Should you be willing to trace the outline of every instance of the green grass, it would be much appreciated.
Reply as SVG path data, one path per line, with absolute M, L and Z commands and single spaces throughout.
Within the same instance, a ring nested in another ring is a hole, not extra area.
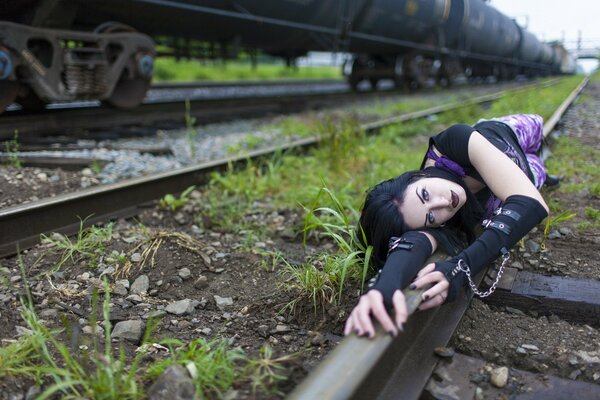
M 247 62 L 211 62 L 201 63 L 197 61 L 177 60 L 170 58 L 158 58 L 155 62 L 154 82 L 189 81 L 196 81 L 200 80 L 215 81 L 240 80 L 266 80 L 289 79 L 342 79 L 341 67 L 303 67 L 293 68 L 280 64 L 259 64 L 256 69 L 252 68 L 251 64 Z
M 58 233 L 54 233 L 48 236 L 43 234 L 41 236 L 41 241 L 49 247 L 51 253 L 55 254 L 60 252 L 60 259 L 53 268 L 60 269 L 63 264 L 69 260 L 73 262 L 77 259 L 85 257 L 89 258 L 92 266 L 94 266 L 99 258 L 104 252 L 106 243 L 112 239 L 112 223 L 104 227 L 100 227 L 92 226 L 84 229 L 85 220 L 80 220 L 80 226 L 76 237 L 72 241 L 68 236 Z

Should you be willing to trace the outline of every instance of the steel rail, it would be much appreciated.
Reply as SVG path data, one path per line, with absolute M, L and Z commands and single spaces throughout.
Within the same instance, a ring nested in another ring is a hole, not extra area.
M 20 138 L 58 133 L 64 134 L 69 133 L 78 134 L 86 130 L 112 127 L 122 125 L 149 125 L 161 122 L 173 121 L 183 123 L 185 120 L 186 112 L 183 100 L 175 102 L 147 103 L 129 111 L 105 107 L 90 107 L 70 109 L 47 110 L 40 114 L 12 113 L 0 116 L 0 140 L 9 140 L 13 138 L 14 132 L 18 130 Z M 190 100 L 190 115 L 196 118 L 196 123 L 206 123 L 230 120 L 234 115 L 237 119 L 267 115 L 295 112 L 306 109 L 320 108 L 333 104 L 339 104 L 341 99 L 355 100 L 390 94 L 398 94 L 394 91 L 390 91 L 358 94 L 349 91 L 343 92 L 302 94 L 289 95 L 251 96 L 235 98 L 205 99 Z
M 5 256 L 38 243 L 40 234 L 50 232 L 75 233 L 79 229 L 80 221 L 85 219 L 87 224 L 95 223 L 119 216 L 132 215 L 136 214 L 139 207 L 168 193 L 178 193 L 190 186 L 204 183 L 209 172 L 225 169 L 230 163 L 240 163 L 249 159 L 269 156 L 275 152 L 317 145 L 320 137 L 312 137 L 291 142 L 281 146 L 274 146 L 250 152 L 244 155 L 211 161 L 180 169 L 150 176 L 126 180 L 118 183 L 94 187 L 79 191 L 0 210 L 0 256 Z M 524 88 L 514 89 L 475 98 L 468 103 L 454 103 L 404 115 L 377 123 L 366 124 L 362 127 L 369 133 L 374 133 L 384 126 L 466 106 L 466 104 L 488 102 L 517 91 L 525 90 L 537 85 L 532 84 Z M 547 85 L 555 82 L 543 82 Z
M 413 313 L 420 301 L 420 292 L 416 291 L 404 290 L 408 305 L 410 317 L 405 325 L 405 331 L 394 340 L 379 328 L 375 337 L 371 340 L 352 335 L 345 337 L 317 368 L 287 397 L 291 400 L 301 400 L 324 399 L 332 400 L 359 399 L 401 399 L 406 400 L 419 399 L 424 388 L 438 362 L 438 358 L 434 354 L 434 349 L 439 346 L 445 346 L 452 336 L 468 306 L 472 297 L 472 291 L 451 303 L 423 312 Z M 545 137 L 551 132 L 560 118 L 589 81 L 587 76 L 561 104 L 544 126 Z M 425 264 L 444 258 L 444 253 L 435 253 Z M 481 272 L 476 278 L 478 286 L 485 274 Z

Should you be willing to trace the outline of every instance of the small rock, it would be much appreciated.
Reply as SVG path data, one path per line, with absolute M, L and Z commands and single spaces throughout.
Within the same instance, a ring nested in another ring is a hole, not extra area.
M 444 358 L 451 358 L 455 355 L 455 350 L 452 348 L 447 347 L 443 346 L 439 346 L 434 349 L 434 353 L 439 357 Z
M 262 337 L 266 338 L 268 333 L 268 326 L 266 325 L 259 325 L 257 329 L 259 335 Z
M 114 283 L 121 285 L 127 289 L 131 288 L 130 287 L 130 283 L 128 279 L 120 279 L 122 280 L 118 280 Z
M 523 270 L 523 265 L 518 261 L 516 261 L 511 264 L 511 267 L 516 269 L 519 270 Z
M 475 394 L 475 400 L 484 400 L 485 398 L 484 393 L 482 388 L 478 387 L 476 387 Z
M 116 284 L 113 286 L 112 293 L 116 295 L 124 296 L 128 294 L 127 288 L 120 284 Z
M 596 372 L 595 372 L 592 377 L 594 381 L 596 381 L 600 379 L 600 373 Z
M 554 230 L 548 234 L 548 239 L 554 240 L 552 239 L 560 239 L 562 235 L 560 233 L 558 230 Z
M 190 314 L 194 312 L 195 307 L 191 299 L 185 299 L 169 304 L 165 309 L 168 313 L 176 315 Z
M 149 319 L 155 319 L 160 318 L 167 314 L 166 311 L 162 310 L 155 310 L 148 313 L 147 313 L 145 317 Z
M 521 347 L 527 350 L 535 351 L 539 351 L 539 349 L 536 345 L 526 344 L 522 344 Z
M 572 354 L 574 354 L 580 358 L 585 363 L 589 364 L 593 364 L 600 363 L 600 357 L 595 353 L 597 352 L 589 352 L 581 350 L 580 351 L 576 351 Z
M 136 294 L 133 294 L 126 297 L 126 300 L 130 301 L 133 303 L 138 304 L 143 302 L 143 300 L 140 296 Z
M 517 354 L 526 355 L 527 353 L 527 351 L 523 348 L 521 347 L 517 347 L 516 352 Z
M 144 327 L 143 321 L 139 320 L 129 320 L 123 321 L 117 323 L 114 328 L 111 334 L 111 338 L 115 339 L 119 338 L 127 340 L 136 343 L 141 339 Z
M 281 333 L 288 332 L 291 330 L 289 326 L 285 325 L 280 325 L 278 324 L 275 329 L 276 334 L 277 333 Z
M 206 287 L 207 285 L 208 287 L 208 278 L 206 277 L 207 276 L 201 275 L 195 280 L 194 285 L 197 289 L 201 289 Z
M 219 309 L 219 310 L 223 310 L 228 307 L 233 305 L 233 299 L 230 297 L 221 297 L 217 295 L 213 295 L 214 299 L 215 299 L 216 305 Z
M 189 279 L 191 276 L 191 272 L 189 268 L 183 268 L 178 271 L 178 276 L 185 280 Z
M 186 369 L 179 365 L 172 365 L 166 369 L 148 390 L 148 400 L 161 400 L 165 399 L 176 400 L 192 400 L 196 399 L 195 386 Z
M 104 334 L 104 330 L 101 326 L 97 325 L 95 327 L 90 325 L 87 325 L 82 328 L 83 333 L 91 335 L 95 334 L 99 336 L 103 336 Z
M 573 232 L 570 228 L 566 227 L 563 227 L 559 228 L 559 233 L 564 236 L 571 235 Z
M 506 367 L 500 367 L 498 368 L 492 369 L 490 372 L 490 382 L 495 386 L 499 388 L 501 388 L 505 387 L 508 381 L 508 368 Z
M 29 329 L 22 326 L 16 325 L 15 328 L 17 337 L 19 337 L 28 336 L 33 334 L 33 331 Z
M 582 373 L 583 372 L 579 369 L 576 369 L 569 375 L 569 379 L 574 380 L 576 380 Z
M 132 284 L 130 289 L 131 293 L 141 295 L 145 295 L 147 292 L 149 288 L 149 279 L 147 275 L 140 275 Z
M 528 251 L 532 253 L 536 253 L 540 251 L 540 245 L 536 242 L 530 239 L 525 242 L 525 245 Z
M 207 327 L 208 328 L 205 328 L 201 329 L 201 333 L 205 335 L 210 335 L 212 333 L 212 329 Z
M 530 265 L 534 266 L 538 266 L 539 264 L 539 260 L 531 259 L 529 259 L 527 260 Z
M 508 307 L 505 307 L 506 311 L 509 313 L 521 316 L 525 316 L 525 313 L 518 309 L 510 307 L 506 306 Z
M 137 263 L 141 261 L 142 260 L 142 256 L 141 254 L 136 252 L 131 255 L 130 260 L 135 263 Z
M 47 309 L 40 312 L 40 317 L 44 319 L 55 319 L 58 315 L 58 310 L 51 308 L 52 309 Z

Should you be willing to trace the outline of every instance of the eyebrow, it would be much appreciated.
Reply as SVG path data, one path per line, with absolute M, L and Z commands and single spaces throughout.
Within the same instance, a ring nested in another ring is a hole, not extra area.
M 418 191 L 418 186 L 415 191 L 415 192 L 417 196 L 421 201 L 424 205 L 425 203 L 423 199 L 419 194 Z M 427 212 L 425 216 L 424 226 L 427 226 L 427 219 L 428 221 L 427 215 L 428 217 Z
M 418 191 L 418 186 L 415 190 L 415 192 L 416 194 L 423 204 L 425 204 L 424 200 L 423 199 L 419 194 Z

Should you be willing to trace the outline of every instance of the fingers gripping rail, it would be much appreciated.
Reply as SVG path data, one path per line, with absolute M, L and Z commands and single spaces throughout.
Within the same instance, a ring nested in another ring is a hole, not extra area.
M 387 398 L 418 399 L 437 362 L 433 352 L 436 346 L 445 345 L 455 330 L 471 299 L 471 293 L 459 297 L 454 302 L 422 312 L 413 313 L 421 303 L 423 290 L 408 290 L 404 290 L 410 317 L 404 326 L 404 332 L 394 339 L 379 327 L 375 338 L 370 340 L 353 335 L 344 338 L 337 346 L 305 380 L 290 394 L 289 399 L 342 399 Z M 448 258 L 445 253 L 438 251 L 428 258 L 424 265 Z M 478 284 L 485 274 L 479 274 L 476 280 Z

